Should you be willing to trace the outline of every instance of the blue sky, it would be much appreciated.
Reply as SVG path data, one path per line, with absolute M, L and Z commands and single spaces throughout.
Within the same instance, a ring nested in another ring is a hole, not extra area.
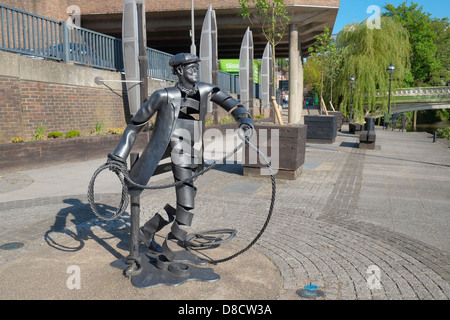
M 450 17 L 450 0 L 371 0 L 340 0 L 340 6 L 333 31 L 333 34 L 337 34 L 345 25 L 355 22 L 360 22 L 369 17 L 373 14 L 373 12 L 367 13 L 368 6 L 375 5 L 380 7 L 382 13 L 384 4 L 391 4 L 396 7 L 406 1 L 408 6 L 413 2 L 419 4 L 419 6 L 423 6 L 423 11 L 430 13 L 432 17 L 441 18 Z

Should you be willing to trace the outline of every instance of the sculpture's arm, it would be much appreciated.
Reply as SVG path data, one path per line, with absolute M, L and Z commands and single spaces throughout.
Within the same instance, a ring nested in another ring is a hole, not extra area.
M 245 130 L 249 127 L 253 128 L 254 124 L 251 116 L 247 109 L 237 100 L 231 96 L 227 93 L 217 88 L 212 92 L 211 101 L 217 104 L 223 108 L 228 112 L 230 112 L 234 120 L 238 122 L 240 127 L 241 127 Z
M 124 132 L 118 145 L 112 154 L 119 157 L 125 161 L 127 158 L 135 141 L 136 136 L 150 119 L 158 110 L 165 100 L 167 102 L 167 92 L 164 90 L 158 90 L 153 93 L 149 98 L 141 107 L 136 114 L 132 119 L 132 123 L 128 124 Z

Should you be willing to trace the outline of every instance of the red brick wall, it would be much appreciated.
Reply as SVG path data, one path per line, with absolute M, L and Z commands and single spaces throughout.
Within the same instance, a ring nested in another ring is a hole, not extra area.
M 53 131 L 60 131 L 65 133 L 70 130 L 77 130 L 84 134 L 93 133 L 97 122 L 103 122 L 104 129 L 122 127 L 126 126 L 123 99 L 117 95 L 108 90 L 38 82 L 34 81 L 25 81 L 14 78 L 0 77 L 0 143 L 10 142 L 12 137 L 17 136 L 27 139 L 33 136 L 39 124 L 44 124 L 47 129 L 46 133 Z
M 13 136 L 17 136 L 21 135 L 22 131 L 21 122 L 22 124 L 22 115 L 21 108 L 16 108 L 20 103 L 20 87 L 18 82 L 13 79 L 0 77 L 0 143 L 5 142 L 4 140 L 9 139 Z

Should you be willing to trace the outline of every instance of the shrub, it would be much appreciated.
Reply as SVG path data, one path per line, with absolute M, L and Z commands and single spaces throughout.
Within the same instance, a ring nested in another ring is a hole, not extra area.
M 123 134 L 124 130 L 124 128 L 109 128 L 108 131 L 108 133 L 113 134 Z
M 72 130 L 68 132 L 67 132 L 65 137 L 68 138 L 78 137 L 80 136 L 80 132 L 76 130 Z
M 63 137 L 63 133 L 61 132 L 50 132 L 47 137 L 50 138 L 54 138 L 54 139 Z
M 444 129 L 438 129 L 437 132 L 438 137 L 445 138 L 445 139 L 449 139 L 450 141 L 450 127 L 448 127 Z
M 15 143 L 24 142 L 24 139 L 20 137 L 12 137 L 11 140 L 12 143 Z

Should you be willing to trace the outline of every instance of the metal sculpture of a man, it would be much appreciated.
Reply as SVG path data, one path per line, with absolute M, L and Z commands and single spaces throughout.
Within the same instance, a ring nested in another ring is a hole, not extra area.
M 242 129 L 253 128 L 253 122 L 248 110 L 235 99 L 213 84 L 199 82 L 199 57 L 189 53 L 181 53 L 172 57 L 169 63 L 179 80 L 175 86 L 155 91 L 133 117 L 131 123 L 127 126 L 117 147 L 110 157 L 125 162 L 129 155 L 137 134 L 141 131 L 151 118 L 156 114 L 154 126 L 149 142 L 137 161 L 132 166 L 129 175 L 134 182 L 141 185 L 146 185 L 166 152 L 170 152 L 172 164 L 172 170 L 175 181 L 186 181 L 176 186 L 176 208 L 170 207 L 166 208 L 167 218 L 157 213 L 144 224 L 139 230 L 139 239 L 149 248 L 150 252 L 159 253 L 159 263 L 169 262 L 177 258 L 174 253 L 165 242 L 161 247 L 154 239 L 155 234 L 168 224 L 172 222 L 171 230 L 168 237 L 183 241 L 187 234 L 181 227 L 191 225 L 193 217 L 194 202 L 196 190 L 190 177 L 203 168 L 203 145 L 202 138 L 204 130 L 208 99 L 229 112 Z M 141 193 L 143 189 L 131 186 L 129 190 L 130 195 L 135 196 Z

